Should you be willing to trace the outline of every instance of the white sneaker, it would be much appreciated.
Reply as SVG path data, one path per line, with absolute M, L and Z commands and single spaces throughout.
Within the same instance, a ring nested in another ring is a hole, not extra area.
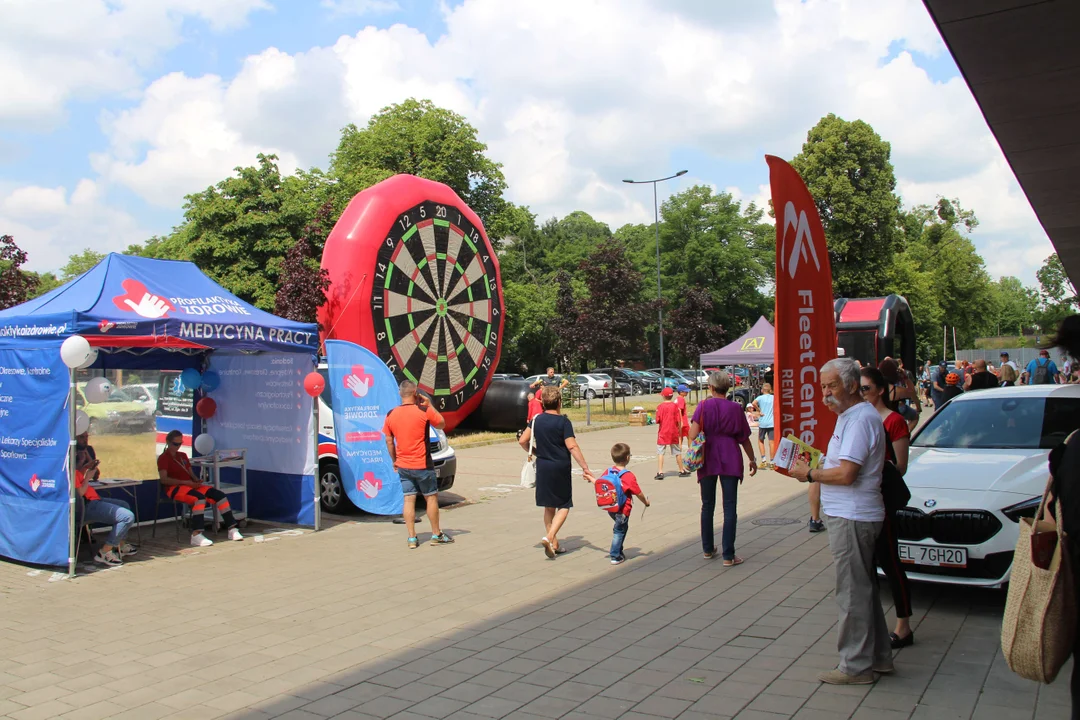
M 200 532 L 200 533 L 191 536 L 190 544 L 194 547 L 207 547 L 213 545 L 213 541 L 212 541 Z
M 236 527 L 234 527 L 228 530 L 228 539 L 231 541 L 241 541 L 244 539 L 242 535 Z
M 137 553 L 138 548 L 126 542 L 123 542 L 115 548 L 118 554 L 122 557 L 133 555 Z

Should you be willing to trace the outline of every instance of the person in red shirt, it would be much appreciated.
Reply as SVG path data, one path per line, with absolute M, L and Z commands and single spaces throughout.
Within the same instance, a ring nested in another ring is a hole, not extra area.
M 899 556 L 895 513 L 899 508 L 886 508 L 886 516 L 875 549 L 875 562 L 885 573 L 889 581 L 895 608 L 896 624 L 890 638 L 892 649 L 898 649 L 912 645 L 914 641 L 910 620 L 912 609 L 910 585 Z M 905 475 L 908 464 L 910 437 L 909 426 L 905 418 L 893 409 L 895 403 L 889 399 L 890 383 L 879 370 L 869 367 L 862 369 L 860 391 L 864 399 L 871 403 L 881 416 L 888 442 L 886 446 L 886 460 L 894 465 L 901 476 Z
M 649 501 L 642 491 L 634 474 L 626 470 L 631 454 L 629 446 L 624 443 L 616 443 L 611 449 L 611 457 L 614 465 L 604 474 L 610 476 L 618 476 L 626 500 L 621 507 L 609 511 L 613 519 L 613 537 L 610 552 L 611 565 L 618 565 L 625 561 L 623 548 L 633 504 L 633 497 L 638 497 L 646 507 L 650 506 Z
M 185 453 L 180 451 L 184 434 L 178 430 L 173 430 L 166 435 L 166 448 L 157 461 L 160 482 L 168 499 L 191 506 L 191 519 L 192 533 L 190 542 L 193 547 L 207 547 L 214 543 L 203 534 L 205 520 L 204 515 L 207 504 L 216 506 L 228 531 L 228 539 L 234 541 L 242 541 L 243 537 L 239 531 L 227 497 L 221 490 L 204 483 L 192 471 L 190 461 Z
M 681 449 L 683 439 L 686 439 L 686 446 L 689 447 L 689 420 L 687 412 L 687 398 L 689 391 L 689 387 L 684 384 L 679 384 L 676 389 L 677 395 L 674 400 L 680 409 L 681 415 L 681 432 L 679 444 Z
M 415 503 L 418 492 L 425 498 L 428 518 L 432 527 L 431 544 L 436 545 L 453 543 L 453 539 L 439 528 L 438 485 L 429 445 L 429 426 L 441 429 L 446 425 L 443 417 L 431 406 L 426 397 L 418 393 L 416 383 L 406 380 L 400 383 L 399 392 L 402 404 L 388 413 L 385 420 L 383 430 L 388 451 L 400 478 L 404 499 L 403 514 L 408 534 L 408 548 L 415 549 L 419 544 L 415 532 Z
M 663 400 L 657 408 L 655 416 L 658 427 L 657 447 L 658 461 L 658 471 L 654 479 L 660 480 L 664 478 L 663 466 L 665 453 L 669 453 L 675 456 L 679 469 L 679 477 L 685 477 L 690 476 L 683 464 L 680 442 L 682 435 L 682 413 L 673 398 L 674 393 L 671 387 L 665 387 L 661 393 Z
M 543 409 L 542 403 L 536 397 L 535 392 L 529 392 L 527 397 L 528 401 L 527 420 L 527 424 L 531 424 L 534 417 L 542 413 Z

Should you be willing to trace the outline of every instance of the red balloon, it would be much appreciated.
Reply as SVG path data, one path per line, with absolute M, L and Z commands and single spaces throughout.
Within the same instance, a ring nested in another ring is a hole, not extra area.
M 325 381 L 322 375 L 317 372 L 312 372 L 305 376 L 303 385 L 306 392 L 312 397 L 317 397 L 322 393 L 325 387 Z
M 195 409 L 198 416 L 204 419 L 210 419 L 216 412 L 217 407 L 215 401 L 209 397 L 204 397 L 196 403 Z

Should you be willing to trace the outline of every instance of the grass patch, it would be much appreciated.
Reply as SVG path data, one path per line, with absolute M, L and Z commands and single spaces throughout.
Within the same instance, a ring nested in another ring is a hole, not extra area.
M 92 435 L 89 440 L 101 462 L 102 477 L 146 480 L 158 478 L 156 444 L 156 432 L 151 432 L 132 434 L 110 434 Z

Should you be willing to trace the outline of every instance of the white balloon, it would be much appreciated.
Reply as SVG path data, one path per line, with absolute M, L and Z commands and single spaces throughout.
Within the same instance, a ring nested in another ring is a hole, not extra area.
M 79 335 L 72 335 L 63 341 L 60 351 L 62 360 L 67 367 L 74 369 L 85 363 L 91 353 L 91 347 L 87 339 Z
M 98 358 L 99 350 L 95 347 L 91 347 L 90 352 L 87 358 L 84 362 L 79 365 L 77 369 L 84 369 L 94 364 Z
M 90 420 L 89 416 L 83 410 L 79 410 L 76 412 L 75 425 L 75 435 L 81 435 L 89 430 Z
M 194 443 L 194 449 L 201 455 L 208 455 L 214 450 L 215 442 L 211 435 L 206 433 L 202 433 L 195 438 Z
M 84 395 L 88 403 L 101 403 L 106 401 L 111 393 L 113 388 L 112 384 L 104 377 L 94 377 L 87 382 L 83 390 Z

